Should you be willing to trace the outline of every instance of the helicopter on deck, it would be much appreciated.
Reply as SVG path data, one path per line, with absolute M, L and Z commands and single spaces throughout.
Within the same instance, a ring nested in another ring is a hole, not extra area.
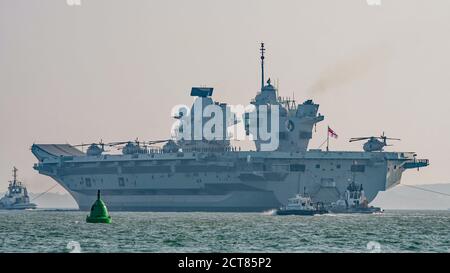
M 170 142 L 170 140 L 162 140 L 150 141 L 144 142 L 146 141 L 139 141 L 136 137 L 136 140 L 132 141 L 115 142 L 109 143 L 103 143 L 102 139 L 99 143 L 90 143 L 86 144 L 74 145 L 74 147 L 82 147 L 88 146 L 87 150 L 86 152 L 88 156 L 98 156 L 105 152 L 105 146 L 112 148 L 114 147 L 118 150 L 122 150 L 122 154 L 144 154 L 149 152 L 150 145 L 166 142 Z
M 351 138 L 348 142 L 353 142 L 365 140 L 369 140 L 368 141 L 364 143 L 363 148 L 365 152 L 382 152 L 385 146 L 393 146 L 387 144 L 387 140 L 401 140 L 397 138 L 390 138 L 386 137 L 384 131 L 380 137 L 371 136 L 369 137 L 361 137 Z
M 86 153 L 89 156 L 96 156 L 101 155 L 104 151 L 105 153 L 105 145 L 107 146 L 111 146 L 108 144 L 104 144 L 102 140 L 98 143 L 87 143 L 76 145 L 73 146 L 76 147 L 81 147 L 82 149 L 86 146 L 88 146 Z

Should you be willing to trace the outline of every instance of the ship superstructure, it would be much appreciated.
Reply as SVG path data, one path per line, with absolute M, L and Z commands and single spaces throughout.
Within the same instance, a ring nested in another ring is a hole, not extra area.
M 130 141 L 105 144 L 97 143 L 90 144 L 86 154 L 70 144 L 33 144 L 32 151 L 39 161 L 34 167 L 40 173 L 53 178 L 73 196 L 82 210 L 88 211 L 99 189 L 110 210 L 177 211 L 263 211 L 285 205 L 298 191 L 299 187 L 306 187 L 313 202 L 329 204 L 338 200 L 347 189 L 349 181 L 356 181 L 364 186 L 366 198 L 369 202 L 374 199 L 379 191 L 383 191 L 400 183 L 402 174 L 405 170 L 428 166 L 428 160 L 417 159 L 414 152 L 390 152 L 380 151 L 366 152 L 307 150 L 315 124 L 324 120 L 324 116 L 318 113 L 319 105 L 310 100 L 297 105 L 293 99 L 282 99 L 270 80 L 265 80 L 262 72 L 262 87 L 253 100 L 254 110 L 244 113 L 243 120 L 246 134 L 255 136 L 256 151 L 241 151 L 231 146 L 226 128 L 237 123 L 236 117 L 229 113 L 227 104 L 212 101 L 213 88 L 193 87 L 190 94 L 196 98 L 189 112 L 181 111 L 174 116 L 180 120 L 188 114 L 192 124 L 200 120 L 205 124 L 214 117 L 195 116 L 195 107 L 214 105 L 223 110 L 223 128 L 214 128 L 214 132 L 223 135 L 222 139 L 211 139 L 197 134 L 196 129 L 181 123 L 174 132 L 185 136 L 165 140 L 149 142 Z M 267 149 L 268 141 L 257 137 L 259 121 L 255 123 L 252 114 L 259 118 L 277 110 L 276 120 L 269 119 L 268 129 L 275 128 L 278 140 L 276 149 Z M 122 154 L 106 154 L 104 145 L 112 146 L 122 145 Z M 261 49 L 261 65 L 264 72 L 264 45 Z M 166 143 L 160 148 L 152 147 L 156 143 Z

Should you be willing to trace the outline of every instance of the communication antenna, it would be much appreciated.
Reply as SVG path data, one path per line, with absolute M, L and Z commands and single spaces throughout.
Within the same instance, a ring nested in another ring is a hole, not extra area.
M 293 90 L 292 103 L 292 109 L 295 109 L 295 103 L 296 105 L 295 98 L 295 93 Z
M 279 97 L 279 80 L 277 77 L 276 82 L 276 95 L 278 99 Z
M 13 185 L 16 185 L 17 179 L 17 172 L 18 170 L 14 165 L 13 170 Z
M 261 90 L 264 86 L 264 58 L 265 60 L 264 53 L 265 50 L 264 45 L 264 41 L 263 43 L 262 41 L 260 50 L 261 54 L 261 69 L 262 73 L 261 78 L 262 76 L 261 81 Z

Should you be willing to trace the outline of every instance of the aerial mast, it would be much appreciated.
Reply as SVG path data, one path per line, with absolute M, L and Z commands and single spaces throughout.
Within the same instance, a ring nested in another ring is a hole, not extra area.
M 16 185 L 17 177 L 17 173 L 18 169 L 15 167 L 13 167 L 13 185 Z
M 260 50 L 261 54 L 261 72 L 262 70 L 261 78 L 261 90 L 264 86 L 264 59 L 265 59 L 264 55 L 265 47 L 264 49 L 264 44 L 262 41 Z

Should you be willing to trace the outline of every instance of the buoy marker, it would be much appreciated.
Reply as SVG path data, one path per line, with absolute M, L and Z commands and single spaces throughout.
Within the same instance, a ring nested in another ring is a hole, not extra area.
M 111 223 L 111 218 L 109 214 L 106 206 L 104 202 L 101 200 L 100 195 L 100 190 L 98 190 L 97 195 L 97 199 L 94 203 L 91 208 L 90 215 L 86 217 L 86 222 L 89 223 Z

